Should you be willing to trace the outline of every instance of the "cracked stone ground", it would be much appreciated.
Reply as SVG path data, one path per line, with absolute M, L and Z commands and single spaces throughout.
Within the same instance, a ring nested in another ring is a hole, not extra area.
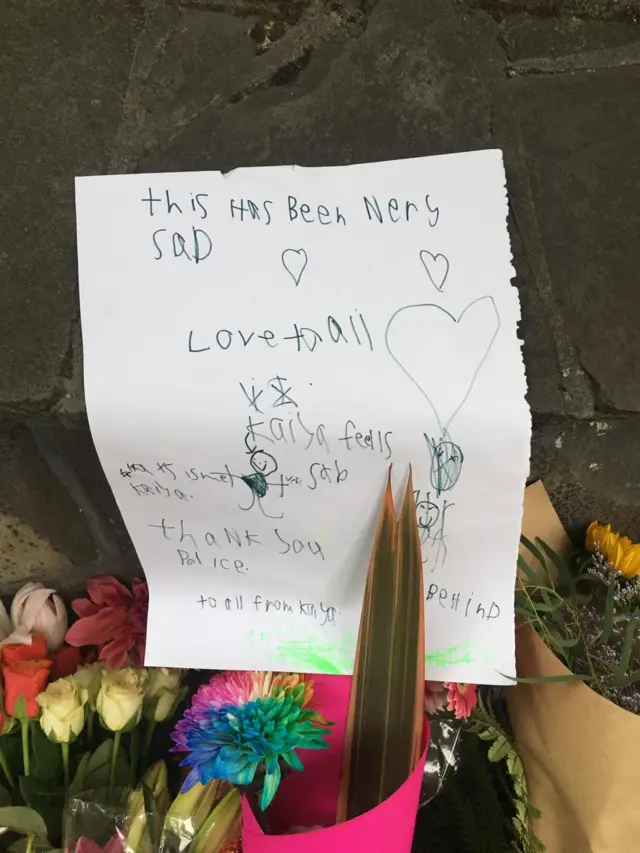
M 135 568 L 134 554 L 96 457 L 84 415 L 76 271 L 73 178 L 77 174 L 204 169 L 288 163 L 322 165 L 426 155 L 497 146 L 504 149 L 510 199 L 510 227 L 523 314 L 521 330 L 534 420 L 531 477 L 543 476 L 568 528 L 577 534 L 595 514 L 640 538 L 640 335 L 640 301 L 635 296 L 639 248 L 640 111 L 636 107 L 640 81 L 640 0 L 429 0 L 189 0 L 5 0 L 0 11 L 0 70 L 3 204 L 0 209 L 0 519 L 1 591 L 8 592 L 31 573 L 72 590 L 89 574 L 123 564 Z

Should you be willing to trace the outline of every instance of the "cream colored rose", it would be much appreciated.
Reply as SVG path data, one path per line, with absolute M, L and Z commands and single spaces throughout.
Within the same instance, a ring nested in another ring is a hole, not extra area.
M 164 668 L 150 668 L 145 713 L 147 718 L 156 722 L 162 722 L 168 719 L 172 712 L 180 695 L 180 684 L 183 670 Z
M 88 703 L 92 710 L 96 710 L 96 701 L 101 685 L 104 668 L 100 662 L 95 664 L 83 666 L 78 669 L 75 674 L 71 677 L 79 687 L 86 690 L 88 694 Z
M 85 720 L 85 708 L 88 698 L 88 694 L 86 690 L 78 686 L 72 677 L 65 677 L 50 683 L 45 690 L 37 696 L 36 700 L 42 711 L 39 721 L 42 729 L 50 740 L 61 743 L 68 743 L 74 741 L 84 728 Z
M 112 732 L 121 731 L 129 726 L 135 726 L 140 719 L 148 683 L 148 672 L 144 669 L 135 669 L 130 667 L 117 670 L 104 670 L 102 678 L 101 686 L 97 696 L 96 707 L 103 725 Z

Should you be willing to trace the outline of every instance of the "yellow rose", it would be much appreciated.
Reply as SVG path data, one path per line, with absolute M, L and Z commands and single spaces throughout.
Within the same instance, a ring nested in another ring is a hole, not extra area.
M 88 694 L 88 702 L 91 709 L 95 711 L 97 696 L 101 686 L 102 677 L 104 669 L 102 663 L 95 663 L 95 664 L 83 666 L 78 669 L 75 674 L 71 677 L 79 687 L 85 689 Z
M 60 743 L 68 743 L 74 741 L 82 731 L 85 723 L 85 708 L 88 698 L 88 694 L 86 690 L 78 686 L 71 677 L 64 677 L 49 684 L 44 692 L 39 694 L 35 699 L 42 709 L 39 722 L 42 729 L 50 740 Z
M 146 709 L 145 713 L 147 718 L 155 722 L 162 722 L 168 719 L 172 713 L 180 696 L 180 684 L 183 670 L 164 668 L 150 668 L 149 673 L 149 680 L 145 705 Z
M 96 702 L 96 707 L 103 725 L 108 729 L 115 732 L 134 726 L 139 722 L 141 715 L 148 682 L 148 674 L 146 670 L 127 667 L 119 670 L 107 670 L 103 672 L 101 685 Z

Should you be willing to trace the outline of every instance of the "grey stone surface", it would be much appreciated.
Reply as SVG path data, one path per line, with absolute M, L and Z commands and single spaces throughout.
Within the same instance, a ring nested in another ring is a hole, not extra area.
M 584 20 L 573 17 L 566 18 L 538 17 L 525 13 L 517 13 L 503 17 L 499 25 L 501 42 L 511 63 L 537 58 L 556 59 L 570 55 L 589 54 L 597 51 L 623 48 L 637 44 L 640 40 L 640 28 L 633 23 L 612 21 Z
M 640 305 L 635 295 L 637 237 L 640 221 L 637 189 L 640 178 L 640 112 L 631 108 L 640 86 L 640 67 L 598 72 L 535 78 L 514 78 L 510 84 L 546 264 L 552 285 L 555 303 L 583 368 L 591 379 L 596 410 L 640 411 L 640 389 L 638 367 L 640 360 L 640 337 L 637 333 Z
M 29 429 L 21 425 L 4 425 L 0 432 L 0 513 L 22 519 L 39 537 L 49 542 L 56 551 L 64 554 L 76 564 L 88 563 L 97 557 L 97 544 L 76 502 L 48 465 Z M 0 552 L 0 567 L 3 558 Z
M 136 39 L 142 20 L 142 5 L 132 0 L 5 0 L 0 11 L 1 40 L 0 71 L 0 137 L 2 141 L 0 172 L 3 200 L 0 210 L 0 382 L 0 406 L 33 410 L 56 396 L 58 377 L 66 371 L 72 321 L 77 314 L 74 230 L 73 180 L 76 174 L 102 172 L 107 165 L 107 145 L 116 128 Z
M 467 0 L 473 7 L 485 9 L 498 18 L 520 12 L 525 12 L 545 18 L 559 17 L 593 20 L 637 22 L 640 18 L 640 0 Z
M 590 420 L 574 421 L 551 419 L 537 425 L 534 435 L 531 471 L 533 476 L 543 478 L 558 512 L 570 533 L 575 537 L 580 537 L 588 523 L 594 519 L 610 523 L 636 541 L 640 541 L 640 420 L 638 416 L 616 417 L 601 416 Z
M 38 575 L 73 590 L 95 571 L 134 572 L 136 558 L 91 443 L 84 413 L 81 340 L 77 297 L 73 179 L 77 173 L 211 169 L 286 163 L 326 165 L 450 152 L 498 145 L 504 149 L 510 200 L 510 228 L 523 316 L 521 328 L 534 424 L 531 476 L 544 476 L 565 523 L 577 535 L 594 514 L 640 536 L 640 416 L 638 300 L 634 298 L 639 232 L 640 113 L 635 107 L 640 84 L 640 0 L 429 0 L 91 0 L 6 0 L 0 11 L 0 131 L 4 148 L 0 162 L 3 198 L 0 214 L 0 365 L 0 448 L 0 592 Z

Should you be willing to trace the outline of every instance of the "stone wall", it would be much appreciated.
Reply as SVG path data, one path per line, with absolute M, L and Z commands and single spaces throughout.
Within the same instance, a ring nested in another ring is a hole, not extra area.
M 505 153 L 511 209 L 510 225 L 523 313 L 522 333 L 534 422 L 531 477 L 543 476 L 565 523 L 576 535 L 593 516 L 611 521 L 640 539 L 640 299 L 637 295 L 640 241 L 640 0 L 289 0 L 4 0 L 0 13 L 0 182 L 0 591 L 6 592 L 33 575 L 72 591 L 97 570 L 135 571 L 136 558 L 94 451 L 84 415 L 73 201 L 73 176 L 90 173 L 208 169 L 287 163 L 331 165 L 501 146 Z

